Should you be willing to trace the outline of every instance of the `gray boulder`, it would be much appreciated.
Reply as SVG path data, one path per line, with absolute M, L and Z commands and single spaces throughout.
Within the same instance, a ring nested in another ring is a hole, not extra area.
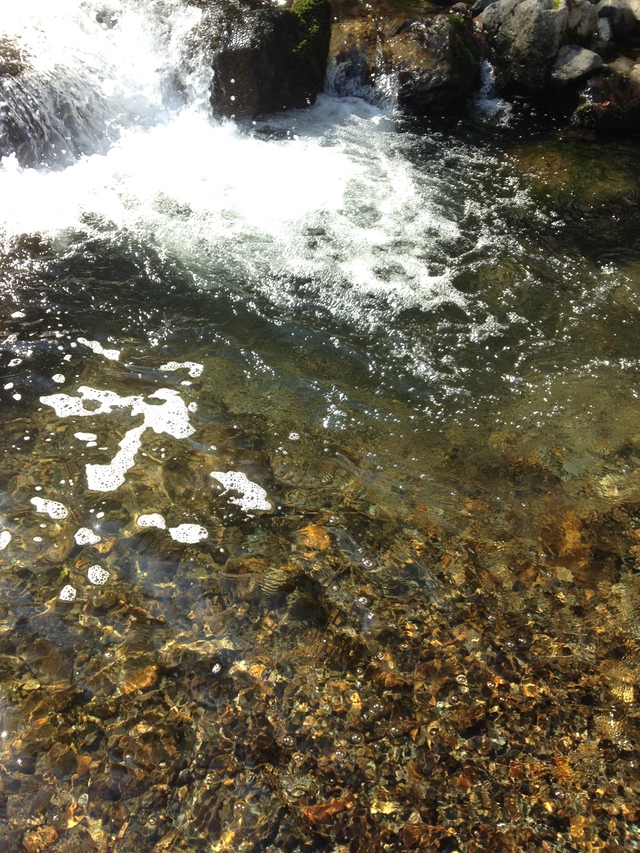
M 498 81 L 503 91 L 509 93 L 532 94 L 541 92 L 547 84 L 552 63 L 557 53 L 568 22 L 568 9 L 564 0 L 557 3 L 552 0 L 499 0 L 486 8 L 484 12 L 484 28 L 495 52 L 498 69 Z
M 554 84 L 562 87 L 576 84 L 588 78 L 601 69 L 603 65 L 603 60 L 597 53 L 576 45 L 565 45 L 559 50 L 551 70 L 551 79 Z
M 587 43 L 592 38 L 596 31 L 598 22 L 598 13 L 595 5 L 589 0 L 566 0 L 568 12 L 567 29 L 569 37 L 571 40 L 581 44 Z

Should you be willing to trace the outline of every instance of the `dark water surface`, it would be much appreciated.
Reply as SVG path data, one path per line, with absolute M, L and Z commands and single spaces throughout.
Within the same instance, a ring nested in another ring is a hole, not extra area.
M 3 851 L 398 851 L 635 850 L 640 848 L 639 652 L 640 634 L 640 499 L 638 149 L 633 143 L 581 141 L 552 131 L 531 140 L 532 117 L 477 114 L 475 127 L 413 129 L 358 101 L 324 98 L 315 109 L 251 127 L 217 126 L 193 105 L 125 130 L 115 145 L 60 170 L 2 160 L 0 552 L 0 846 Z

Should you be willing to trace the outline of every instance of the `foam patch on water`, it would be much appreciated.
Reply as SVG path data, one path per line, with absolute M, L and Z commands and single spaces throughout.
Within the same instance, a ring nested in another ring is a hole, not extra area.
M 78 530 L 74 535 L 75 543 L 80 546 L 97 544 L 101 540 L 100 536 L 94 533 L 91 529 L 83 527 Z
M 49 515 L 52 519 L 59 520 L 66 518 L 70 512 L 68 510 L 63 504 L 59 502 L 38 497 L 34 497 L 29 500 L 36 508 L 37 511 Z
M 74 437 L 81 441 L 86 442 L 96 442 L 97 438 L 97 434 L 93 433 L 79 432 L 74 433 Z
M 169 532 L 172 539 L 181 543 L 194 544 L 208 538 L 208 530 L 201 525 L 185 523 L 173 528 L 169 528 Z
M 163 516 L 158 513 L 152 513 L 148 514 L 141 514 L 136 520 L 137 526 L 141 528 L 149 528 L 166 529 L 166 522 Z
M 158 434 L 165 433 L 177 439 L 185 439 L 195 431 L 189 421 L 189 412 L 178 392 L 172 389 L 160 389 L 149 395 L 148 400 L 155 401 L 148 404 L 141 395 L 122 397 L 113 392 L 81 386 L 76 397 L 65 394 L 57 394 L 40 397 L 40 402 L 53 408 L 58 417 L 92 417 L 110 413 L 115 409 L 130 409 L 131 417 L 143 415 L 143 423 L 126 432 L 118 446 L 119 450 L 108 464 L 86 464 L 87 485 L 90 490 L 105 492 L 115 490 L 125 482 L 125 474 L 135 465 L 135 458 L 141 447 L 142 437 L 148 428 Z M 86 408 L 89 402 L 98 404 L 97 408 Z M 156 400 L 163 401 L 157 405 Z
M 0 534 L 0 551 L 4 550 L 7 547 L 11 540 L 12 536 L 10 532 L 4 529 Z
M 59 600 L 67 602 L 74 602 L 77 596 L 77 591 L 72 585 L 68 584 L 69 585 L 65 585 L 59 594 Z
M 90 583 L 98 586 L 106 584 L 110 577 L 110 573 L 99 565 L 92 565 L 87 571 L 87 577 Z
M 173 372 L 182 369 L 187 369 L 189 374 L 193 378 L 197 378 L 202 375 L 204 368 L 202 364 L 189 361 L 179 362 L 171 361 L 161 366 L 160 369 L 164 371 Z
M 225 491 L 231 491 L 240 493 L 240 497 L 230 497 L 229 502 L 240 506 L 244 512 L 249 514 L 253 511 L 270 511 L 272 507 L 271 503 L 267 498 L 266 490 L 257 484 L 249 480 L 243 472 L 211 472 L 211 477 L 224 486 Z
M 92 350 L 93 352 L 106 358 L 115 361 L 119 360 L 121 354 L 120 350 L 104 348 L 98 341 L 85 339 L 81 337 L 77 339 L 79 344 L 80 343 Z

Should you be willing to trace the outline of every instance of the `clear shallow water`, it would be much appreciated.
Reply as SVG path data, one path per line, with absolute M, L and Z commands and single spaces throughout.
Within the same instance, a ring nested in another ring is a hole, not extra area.
M 0 183 L 3 450 L 0 466 L 2 833 L 8 851 L 34 841 L 53 850 L 404 850 L 559 849 L 636 849 L 637 825 L 638 544 L 637 245 L 602 238 L 600 152 L 583 146 L 580 173 L 569 155 L 562 162 L 577 188 L 563 197 L 544 166 L 563 146 L 486 142 L 493 129 L 417 130 L 355 99 L 321 98 L 315 108 L 244 127 L 210 120 L 198 62 L 183 58 L 180 35 L 197 21 L 197 10 L 127 3 L 111 10 L 108 27 L 70 1 L 52 17 L 27 19 L 24 37 L 57 69 L 60 46 L 67 74 L 78 74 L 89 52 L 101 114 L 67 162 L 44 144 L 38 168 L 3 158 Z M 140 45 L 136 74 L 121 74 L 133 40 Z M 20 12 L 7 32 L 14 39 L 26 20 Z M 595 171 L 594 194 L 581 190 Z

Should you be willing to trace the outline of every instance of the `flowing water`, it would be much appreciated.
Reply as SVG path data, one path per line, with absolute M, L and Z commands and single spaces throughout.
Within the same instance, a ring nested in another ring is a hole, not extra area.
M 640 275 L 635 146 L 566 139 L 526 141 L 536 119 L 485 97 L 461 126 L 416 127 L 359 99 L 324 95 L 313 108 L 251 123 L 217 122 L 209 115 L 206 53 L 197 47 L 201 6 L 148 0 L 23 2 L 2 5 L 1 46 L 0 301 L 2 441 L 0 484 L 0 832 L 3 851 L 137 851 L 639 850 L 640 432 Z

